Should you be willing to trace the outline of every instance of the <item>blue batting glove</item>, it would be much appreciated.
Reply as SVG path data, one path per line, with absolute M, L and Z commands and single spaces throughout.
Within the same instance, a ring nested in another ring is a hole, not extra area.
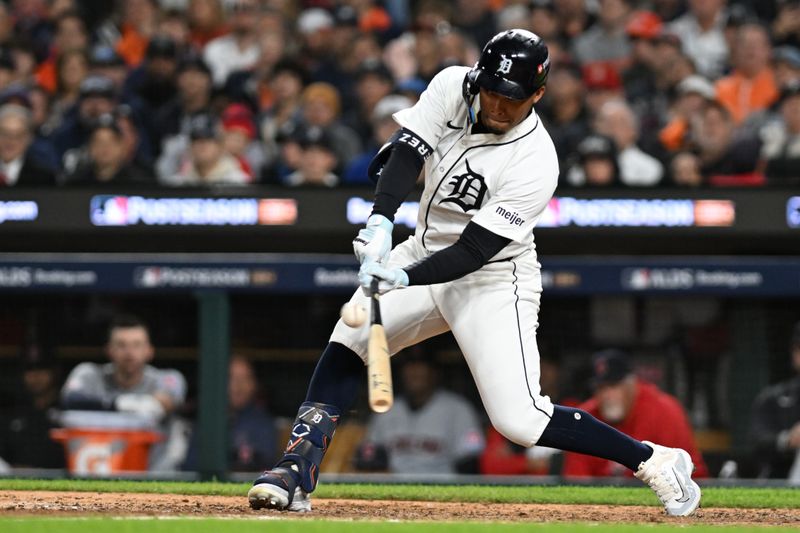
M 397 268 L 388 269 L 373 261 L 364 264 L 359 271 L 359 281 L 365 293 L 369 294 L 370 283 L 374 277 L 380 280 L 379 287 L 379 293 L 383 294 L 391 290 L 408 286 L 409 280 L 407 273 L 403 269 Z
M 353 246 L 354 252 L 358 260 L 361 265 L 368 261 L 372 261 L 385 264 L 387 260 L 392 247 L 392 240 L 391 236 L 394 224 L 390 220 L 381 215 L 373 214 L 368 218 L 366 227 L 359 231 L 358 235 L 353 241 Z

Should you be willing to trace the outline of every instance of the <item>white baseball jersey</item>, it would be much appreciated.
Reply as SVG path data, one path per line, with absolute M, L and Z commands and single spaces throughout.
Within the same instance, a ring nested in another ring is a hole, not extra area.
M 535 444 L 548 424 L 554 408 L 549 398 L 541 394 L 538 349 L 536 339 L 541 290 L 541 273 L 534 246 L 532 230 L 555 191 L 558 175 L 557 155 L 551 139 L 534 111 L 506 134 L 472 134 L 467 125 L 467 109 L 462 97 L 462 83 L 467 67 L 449 67 L 436 76 L 415 106 L 394 115 L 398 123 L 421 139 L 399 139 L 428 157 L 425 166 L 425 183 L 415 235 L 391 250 L 387 268 L 405 268 L 456 242 L 470 220 L 512 241 L 482 268 L 453 281 L 431 285 L 417 285 L 389 292 L 381 297 L 381 311 L 390 354 L 446 331 L 452 332 L 468 364 L 488 414 L 495 428 L 510 440 L 526 447 Z M 346 345 L 366 361 L 369 324 L 352 329 L 339 320 L 329 340 Z M 350 301 L 368 308 L 369 299 L 358 288 Z M 474 103 L 476 114 L 480 104 L 477 96 Z
M 402 126 L 420 136 L 433 150 L 424 167 L 425 186 L 417 221 L 416 237 L 426 250 L 434 252 L 451 245 L 456 241 L 470 220 L 499 235 L 513 240 L 493 260 L 512 258 L 533 247 L 533 229 L 556 188 L 558 175 L 558 157 L 552 141 L 535 111 L 505 135 L 471 134 L 467 125 L 467 110 L 462 97 L 462 83 L 469 67 L 449 67 L 435 76 L 417 104 L 394 115 L 395 120 Z M 475 114 L 480 108 L 480 98 L 476 96 L 474 104 Z

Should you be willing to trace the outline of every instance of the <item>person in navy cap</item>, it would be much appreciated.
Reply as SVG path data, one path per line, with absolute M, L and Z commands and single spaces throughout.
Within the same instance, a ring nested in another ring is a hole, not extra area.
M 121 117 L 111 114 L 100 116 L 92 127 L 85 154 L 80 163 L 72 173 L 66 176 L 66 185 L 73 186 L 104 186 L 108 185 L 143 186 L 154 184 L 153 174 L 151 170 L 135 161 L 129 159 L 126 149 L 126 138 L 120 122 Z
M 79 89 L 79 98 L 74 108 L 67 113 L 61 126 L 53 132 L 52 139 L 53 145 L 67 172 L 74 170 L 76 163 L 74 150 L 80 150 L 86 143 L 95 123 L 100 116 L 113 113 L 117 103 L 117 92 L 112 80 L 106 77 L 98 75 L 90 75 L 81 82 Z
M 163 148 L 163 144 L 171 137 L 182 133 L 189 117 L 199 113 L 205 112 L 210 108 L 212 93 L 212 76 L 210 68 L 200 56 L 191 53 L 182 57 L 177 65 L 176 76 L 177 93 L 169 103 L 163 105 L 155 118 L 155 122 L 158 126 L 159 137 L 155 139 L 156 145 Z
M 179 54 L 178 45 L 171 37 L 163 35 L 156 35 L 149 42 L 143 63 L 130 72 L 125 82 L 123 94 L 136 94 L 149 108 L 152 113 L 157 114 L 174 96 L 176 88 L 176 82 Z
M 189 131 L 190 145 L 189 150 L 177 173 L 170 175 L 164 175 L 160 176 L 162 184 L 170 186 L 243 185 L 250 183 L 251 177 L 243 170 L 239 161 L 224 149 L 222 134 L 222 126 L 217 117 L 207 113 L 201 113 L 189 118 Z
M 617 150 L 613 140 L 609 136 L 593 133 L 581 140 L 576 149 L 576 161 L 569 169 L 566 176 L 567 181 L 570 185 L 595 188 L 600 187 L 617 187 L 621 186 L 619 166 L 617 159 Z

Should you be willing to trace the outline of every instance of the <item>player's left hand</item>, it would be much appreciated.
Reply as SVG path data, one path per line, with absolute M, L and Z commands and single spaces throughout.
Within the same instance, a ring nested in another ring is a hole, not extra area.
M 378 263 L 374 261 L 367 261 L 360 267 L 358 278 L 365 295 L 369 295 L 371 281 L 374 277 L 380 280 L 379 287 L 379 293 L 382 294 L 397 288 L 408 286 L 409 280 L 407 273 L 403 269 L 397 268 L 388 269 L 383 267 Z

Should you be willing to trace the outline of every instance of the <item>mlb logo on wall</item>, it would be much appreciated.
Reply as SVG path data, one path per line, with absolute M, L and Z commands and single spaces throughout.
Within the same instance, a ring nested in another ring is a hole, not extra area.
M 787 202 L 787 225 L 791 228 L 800 228 L 800 196 L 789 197 L 789 199 Z
M 137 268 L 134 275 L 134 285 L 147 288 L 158 287 L 161 285 L 161 267 L 145 267 L 143 268 Z
M 695 286 L 695 274 L 693 269 L 687 268 L 627 268 L 623 270 L 621 279 L 622 285 L 625 289 L 637 291 L 646 290 L 686 290 Z
M 91 198 L 90 205 L 90 219 L 93 225 L 98 226 L 126 226 L 128 222 L 128 197 L 124 196 L 98 195 Z
M 630 268 L 624 270 L 622 276 L 622 284 L 626 289 L 637 290 L 645 290 L 651 288 L 651 278 L 649 269 L 645 268 Z

